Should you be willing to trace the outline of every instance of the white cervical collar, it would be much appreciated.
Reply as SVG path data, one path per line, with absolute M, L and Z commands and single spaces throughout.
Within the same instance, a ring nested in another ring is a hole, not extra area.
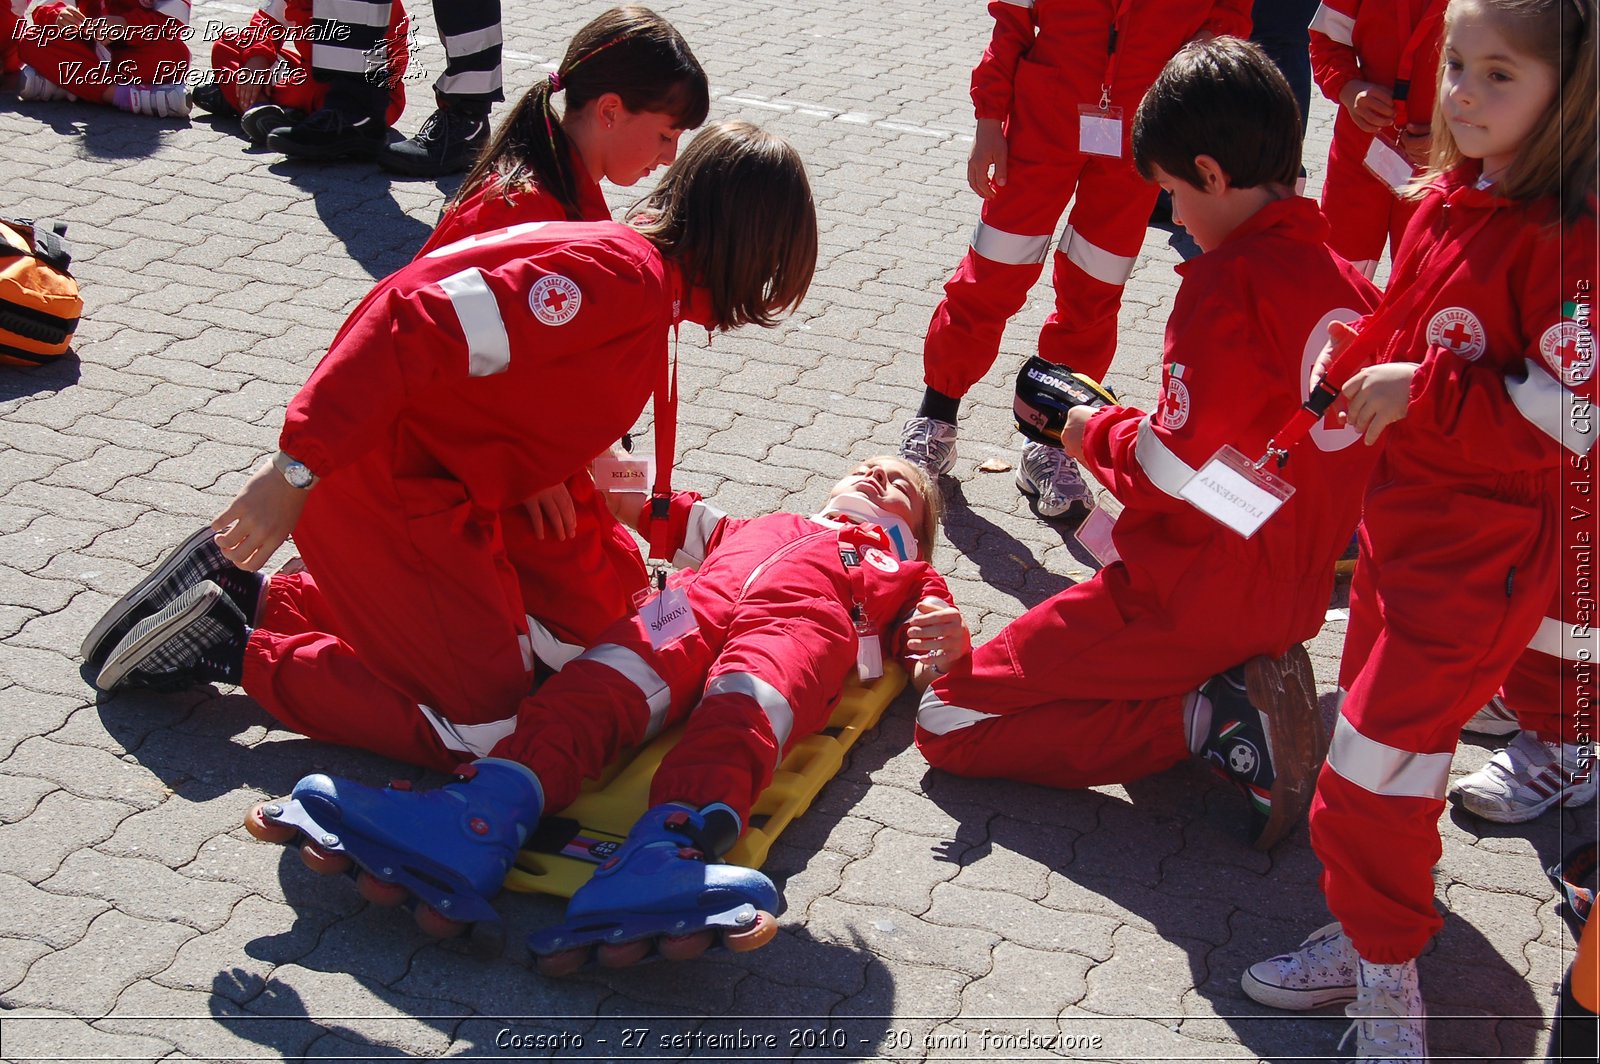
M 901 561 L 915 560 L 917 554 L 917 541 L 911 529 L 901 518 L 882 509 L 864 495 L 852 492 L 834 496 L 819 516 L 825 518 L 838 515 L 857 521 L 876 525 L 888 535 Z

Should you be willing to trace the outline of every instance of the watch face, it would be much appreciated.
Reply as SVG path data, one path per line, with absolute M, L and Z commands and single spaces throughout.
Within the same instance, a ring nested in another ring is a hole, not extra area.
M 305 465 L 297 462 L 288 463 L 284 471 L 286 479 L 294 488 L 305 489 L 310 487 L 314 479 L 313 475 Z

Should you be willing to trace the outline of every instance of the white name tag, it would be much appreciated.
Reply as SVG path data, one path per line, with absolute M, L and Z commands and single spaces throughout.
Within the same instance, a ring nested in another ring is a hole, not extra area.
M 1225 446 L 1179 489 L 1179 496 L 1227 527 L 1247 538 L 1254 534 L 1293 493 L 1294 487 L 1271 473 L 1253 468 L 1253 462 L 1232 446 Z
M 883 661 L 880 637 L 876 632 L 866 633 L 858 632 L 858 645 L 857 664 L 858 676 L 861 681 L 869 681 L 883 676 Z
M 1116 517 L 1096 505 L 1082 522 L 1075 534 L 1076 538 L 1102 566 L 1109 565 L 1121 559 L 1113 540 L 1112 533 Z
M 619 458 L 613 455 L 606 455 L 597 459 L 594 465 L 594 476 L 597 487 L 602 491 L 622 493 L 648 493 L 653 480 L 653 458 Z
M 1121 159 L 1123 143 L 1123 110 L 1119 107 L 1109 107 L 1103 110 L 1097 105 L 1084 104 L 1079 106 L 1079 150 L 1084 153 Z
M 653 649 L 660 650 L 699 630 L 698 622 L 684 592 L 676 588 L 668 588 L 645 600 L 639 607 L 639 616 L 644 625 Z
M 1407 187 L 1413 176 L 1413 168 L 1410 162 L 1395 148 L 1379 137 L 1374 137 L 1364 159 L 1367 169 L 1384 182 L 1395 192 Z

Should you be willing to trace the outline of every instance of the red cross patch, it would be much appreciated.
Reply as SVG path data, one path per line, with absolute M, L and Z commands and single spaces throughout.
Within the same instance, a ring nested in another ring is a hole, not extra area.
M 1539 345 L 1542 356 L 1553 373 L 1569 388 L 1585 384 L 1593 374 L 1596 353 L 1594 336 L 1577 321 L 1562 319 L 1547 329 L 1541 336 Z
M 1458 307 L 1448 307 L 1437 312 L 1429 323 L 1426 335 L 1429 345 L 1440 347 L 1468 361 L 1475 361 L 1482 356 L 1486 348 L 1485 331 L 1481 323 L 1471 311 Z
M 573 281 L 561 275 L 551 274 L 541 278 L 532 286 L 529 296 L 529 306 L 535 317 L 546 325 L 555 326 L 564 325 L 576 316 L 582 301 L 581 291 Z
M 1170 431 L 1176 431 L 1185 425 L 1190 414 L 1191 402 L 1189 390 L 1183 380 L 1176 376 L 1169 376 L 1165 393 L 1160 403 L 1160 409 L 1163 426 Z

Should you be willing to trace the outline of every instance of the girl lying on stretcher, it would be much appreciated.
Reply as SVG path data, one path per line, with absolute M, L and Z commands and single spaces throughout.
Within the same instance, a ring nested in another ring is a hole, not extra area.
M 303 778 L 286 801 L 257 806 L 245 823 L 253 835 L 281 843 L 305 834 L 308 864 L 322 872 L 360 867 L 358 882 L 367 898 L 395 904 L 415 895 L 419 921 L 430 932 L 454 935 L 468 923 L 493 925 L 498 919 L 490 902 L 544 810 L 561 811 L 618 755 L 686 718 L 686 731 L 654 774 L 649 808 L 617 851 L 571 899 L 565 926 L 530 937 L 541 971 L 559 975 L 583 965 L 597 942 L 604 965 L 632 964 L 656 949 L 672 960 L 695 956 L 718 940 L 733 950 L 754 949 L 773 938 L 779 895 L 758 870 L 713 863 L 734 844 L 788 744 L 823 729 L 853 665 L 873 679 L 886 652 L 905 660 L 919 688 L 970 651 L 970 636 L 942 578 L 928 564 L 938 522 L 938 495 L 925 474 L 896 457 L 866 459 L 831 489 L 820 514 L 775 513 L 747 520 L 725 516 L 688 491 L 675 494 L 664 519 L 643 506 L 645 495 L 618 495 L 620 516 L 648 536 L 657 520 L 669 521 L 681 571 L 657 594 L 522 702 L 514 731 L 439 791 L 377 789 L 319 774 Z

